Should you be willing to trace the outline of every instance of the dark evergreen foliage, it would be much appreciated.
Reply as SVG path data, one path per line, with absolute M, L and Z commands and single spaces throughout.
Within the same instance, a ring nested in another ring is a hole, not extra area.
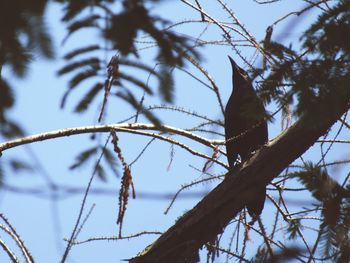
M 159 81 L 159 94 L 166 102 L 172 102 L 173 84 L 171 67 L 180 66 L 184 66 L 184 54 L 188 53 L 198 58 L 198 53 L 191 48 L 188 39 L 182 37 L 171 31 L 164 30 L 167 21 L 157 16 L 152 15 L 149 10 L 145 7 L 145 2 L 156 2 L 158 1 L 135 0 L 130 1 L 122 1 L 120 12 L 116 12 L 107 4 L 114 1 L 87 1 L 67 2 L 65 6 L 65 14 L 62 21 L 68 22 L 68 33 L 67 38 L 71 36 L 74 32 L 88 28 L 94 27 L 104 38 L 98 39 L 96 43 L 107 40 L 112 45 L 114 50 L 121 55 L 120 60 L 121 65 L 125 64 L 142 70 L 157 77 Z M 132 54 L 138 59 L 139 55 L 135 43 L 136 37 L 141 33 L 148 34 L 155 42 L 158 46 L 158 54 L 155 59 L 159 62 L 159 71 L 152 69 L 148 66 L 141 65 L 138 61 L 132 61 L 126 57 Z M 113 84 L 129 90 L 123 84 L 123 79 L 143 89 L 149 94 L 153 93 L 149 87 L 144 82 L 122 72 L 119 73 L 118 81 Z M 79 48 L 70 52 L 65 57 L 67 60 L 78 59 L 78 55 L 87 55 L 91 52 L 100 51 L 104 49 L 97 44 L 93 44 L 85 48 Z M 95 76 L 92 71 L 87 74 L 83 72 L 77 73 L 76 78 L 71 81 L 71 88 L 75 87 L 80 81 L 73 81 L 88 78 L 99 77 L 104 74 L 99 72 L 95 67 Z M 69 73 L 76 66 L 82 65 L 87 62 L 83 59 L 77 61 L 71 62 L 65 67 L 59 71 L 59 74 Z M 107 26 L 105 23 L 106 18 L 110 21 Z M 88 9 L 88 15 L 83 12 Z M 68 90 L 63 100 L 70 92 Z M 118 96 L 121 93 L 113 93 Z M 84 14 L 83 18 L 80 17 Z
M 319 202 L 318 206 L 321 210 L 322 221 L 319 232 L 321 244 L 323 246 L 324 256 L 332 259 L 335 261 L 349 253 L 343 250 L 349 247 L 350 219 L 350 184 L 345 187 L 340 185 L 328 174 L 326 170 L 314 165 L 311 163 L 306 163 L 304 169 L 300 171 L 291 174 L 292 177 L 298 178 L 303 185 L 310 191 L 315 199 Z M 289 228 L 290 237 L 295 237 L 293 228 Z
M 2 76 L 2 68 L 5 66 L 10 67 L 13 72 L 19 77 L 25 76 L 28 66 L 33 59 L 33 55 L 37 54 L 45 58 L 52 58 L 54 55 L 50 37 L 47 31 L 46 25 L 44 21 L 44 13 L 48 0 L 14 0 L 12 1 L 1 1 L 0 4 L 0 95 L 0 135 L 7 137 L 13 137 L 23 133 L 18 124 L 11 120 L 6 116 L 6 111 L 13 106 L 14 100 L 12 96 L 12 84 Z
M 75 161 L 69 168 L 72 170 L 79 168 L 86 167 L 92 159 L 96 159 L 97 156 L 98 158 L 102 149 L 103 153 L 103 159 L 104 163 L 99 162 L 96 167 L 92 168 L 95 169 L 98 176 L 101 180 L 106 181 L 107 179 L 107 174 L 105 166 L 106 164 L 113 173 L 114 174 L 119 177 L 119 172 L 117 168 L 119 163 L 118 162 L 114 154 L 107 148 L 96 147 L 92 147 L 87 149 L 83 151 L 77 156 L 76 155 Z
M 324 101 L 333 101 L 336 108 L 338 96 L 347 95 L 350 91 L 348 84 L 350 80 L 349 68 L 350 64 L 349 41 L 346 41 L 344 37 L 350 35 L 350 22 L 349 1 L 341 1 L 329 12 L 325 13 L 319 17 L 318 21 L 307 30 L 301 39 L 304 50 L 298 52 L 289 47 L 273 42 L 268 45 L 268 50 L 280 62 L 271 68 L 271 72 L 268 77 L 263 83 L 260 90 L 262 96 L 266 102 L 274 100 L 282 106 L 288 103 L 297 102 L 294 113 L 299 116 L 312 108 L 315 113 L 315 121 L 319 118 L 324 118 L 333 113 L 332 109 L 326 109 L 322 106 Z M 285 86 L 286 92 L 281 88 Z

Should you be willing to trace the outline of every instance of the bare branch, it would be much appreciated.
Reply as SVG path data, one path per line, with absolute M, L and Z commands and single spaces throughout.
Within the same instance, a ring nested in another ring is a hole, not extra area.
M 13 148 L 18 146 L 40 141 L 68 136 L 88 133 L 105 132 L 109 132 L 113 130 L 124 132 L 135 132 L 138 130 L 157 130 L 163 132 L 180 135 L 188 138 L 214 149 L 215 145 L 223 145 L 225 144 L 224 140 L 210 140 L 192 133 L 188 131 L 182 129 L 169 126 L 165 125 L 156 126 L 152 124 L 134 123 L 125 123 L 121 124 L 100 125 L 94 126 L 87 126 L 72 128 L 67 128 L 50 132 L 43 133 L 35 135 L 25 137 L 17 139 L 2 143 L 0 143 L 0 153 L 8 149 Z M 152 137 L 155 134 L 151 134 Z
M 10 223 L 6 217 L 2 214 L 0 214 L 0 217 L 5 223 L 8 227 L 8 228 L 5 226 L 1 224 L 0 227 L 3 230 L 8 234 L 10 235 L 12 239 L 13 239 L 20 249 L 27 263 L 34 263 L 34 260 L 28 249 L 14 228 Z M 10 250 L 7 251 L 8 255 L 10 256 Z

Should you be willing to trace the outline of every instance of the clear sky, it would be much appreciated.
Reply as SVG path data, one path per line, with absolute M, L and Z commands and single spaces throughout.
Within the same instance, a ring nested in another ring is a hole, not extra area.
M 48 182 L 64 186 L 66 190 L 78 189 L 83 190 L 86 186 L 92 172 L 92 164 L 77 170 L 68 170 L 78 153 L 96 145 L 100 139 L 103 144 L 107 137 L 107 133 L 96 140 L 91 140 L 91 135 L 81 135 L 47 141 L 6 151 L 2 158 L 16 158 L 25 160 L 35 166 L 35 172 L 7 173 L 5 184 L 22 190 L 17 192 L 8 188 L 0 192 L 0 209 L 12 223 L 38 262 L 57 262 L 61 258 L 65 244 L 62 240 L 69 237 L 75 223 L 83 196 L 82 191 L 59 194 L 56 198 L 51 195 Z M 57 70 L 65 64 L 61 56 L 83 42 L 93 43 L 98 37 L 89 30 L 74 36 L 62 47 L 61 42 L 65 35 L 65 30 L 60 21 L 62 13 L 58 5 L 50 4 L 46 18 L 58 52 L 55 61 L 44 61 L 38 57 L 31 67 L 28 76 L 23 80 L 13 79 L 17 104 L 10 116 L 18 119 L 25 129 L 28 135 L 65 128 L 97 124 L 97 118 L 102 100 L 102 92 L 86 114 L 75 114 L 73 110 L 79 99 L 86 91 L 89 82 L 82 83 L 68 99 L 66 106 L 62 111 L 59 106 L 63 95 L 66 90 L 69 77 L 57 77 Z M 186 193 L 202 193 L 213 188 L 219 181 L 194 186 L 188 190 L 177 200 L 168 214 L 163 215 L 171 200 L 163 194 L 173 194 L 183 185 L 199 179 L 202 175 L 192 167 L 203 168 L 204 161 L 176 147 L 170 169 L 168 167 L 171 157 L 171 146 L 164 142 L 153 142 L 139 161 L 132 166 L 132 172 L 137 198 L 129 201 L 123 228 L 123 235 L 129 235 L 144 231 L 165 231 L 180 216 L 187 210 L 191 209 L 200 199 L 200 195 L 186 196 Z M 105 189 L 104 194 L 93 193 L 89 195 L 85 211 L 85 215 L 94 203 L 94 209 L 77 239 L 82 240 L 93 237 L 108 237 L 117 235 L 119 227 L 116 223 L 118 211 L 118 198 L 120 179 L 110 172 L 105 183 L 97 178 L 93 182 L 93 189 Z M 155 239 L 155 234 L 134 239 L 119 241 L 96 241 L 73 247 L 68 262 L 116 262 L 133 256 Z M 266 27 L 289 12 L 297 10 L 302 6 L 302 1 L 284 1 L 271 5 L 258 5 L 252 1 L 227 1 L 239 19 L 260 42 L 264 38 Z M 195 111 L 214 119 L 223 118 L 218 106 L 214 93 L 181 71 L 175 71 L 176 81 L 175 100 L 174 105 Z M 236 56 L 230 47 L 209 45 L 200 50 L 203 54 L 203 64 L 219 86 L 222 97 L 225 103 L 231 91 L 231 76 L 227 55 Z M 293 16 L 276 27 L 273 35 L 285 43 L 293 42 L 295 46 L 304 28 L 308 26 L 315 16 L 314 11 L 300 24 L 296 24 Z M 168 1 L 164 4 L 158 4 L 152 10 L 173 22 L 178 22 L 187 19 L 200 19 L 199 15 L 177 1 Z M 134 135 L 120 134 L 120 144 L 127 162 L 133 161 L 150 139 Z M 134 114 L 134 110 L 122 101 L 112 98 L 106 113 L 105 123 L 116 123 Z M 179 113 L 159 111 L 162 121 L 166 124 L 182 128 L 187 128 L 200 123 L 197 119 Z M 218 39 L 220 32 L 211 24 L 203 34 L 204 25 L 192 24 L 176 28 L 181 33 L 210 40 Z M 215 1 L 201 1 L 209 3 L 204 8 L 218 19 L 228 20 L 227 16 Z M 280 133 L 280 116 L 273 123 L 269 124 L 269 134 L 270 140 Z M 145 105 L 159 105 L 163 103 L 157 97 L 146 97 Z M 185 140 L 197 150 L 210 155 L 211 150 Z M 254 54 L 251 49 L 242 48 L 243 55 L 251 60 Z M 153 51 L 146 50 L 141 54 L 141 58 L 149 61 Z M 224 173 L 224 169 L 215 165 L 210 172 L 214 174 Z M 267 201 L 263 215 L 269 220 L 268 210 L 273 206 Z M 24 189 L 42 190 L 41 194 L 27 194 Z M 203 76 L 192 67 L 186 68 L 204 81 Z M 0 262 L 5 262 L 4 253 L 0 253 Z M 143 92 L 134 91 L 140 99 Z M 11 72 L 5 71 L 6 77 L 11 77 Z M 238 63 L 244 68 L 244 63 L 238 59 Z M 269 109 L 273 110 L 274 106 L 270 104 Z M 213 138 L 213 135 L 201 134 Z M 339 154 L 345 154 L 342 148 Z M 151 79 L 151 86 L 156 81 Z M 262 60 L 258 56 L 257 63 Z

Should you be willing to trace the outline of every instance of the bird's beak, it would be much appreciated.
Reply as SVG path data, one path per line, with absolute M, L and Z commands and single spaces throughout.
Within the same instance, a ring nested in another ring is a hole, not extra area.
M 228 56 L 229 59 L 232 67 L 233 69 L 236 68 L 236 64 L 234 60 L 233 61 L 232 57 Z
M 249 76 L 247 74 L 243 69 L 238 66 L 232 58 L 233 57 L 228 56 L 229 59 L 231 64 L 233 76 L 233 78 L 239 77 L 239 76 L 244 78 L 245 80 L 249 80 Z

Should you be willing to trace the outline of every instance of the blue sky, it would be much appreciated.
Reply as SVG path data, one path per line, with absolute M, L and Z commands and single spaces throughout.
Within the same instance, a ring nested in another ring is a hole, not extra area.
M 61 41 L 65 35 L 65 30 L 59 22 L 62 14 L 58 5 L 51 4 L 48 11 L 47 20 L 58 51 L 56 61 L 45 61 L 39 58 L 33 63 L 26 79 L 14 80 L 17 104 L 11 115 L 19 120 L 29 135 L 63 128 L 97 124 L 98 109 L 102 100 L 102 94 L 96 99 L 87 113 L 81 115 L 71 112 L 78 100 L 86 91 L 86 86 L 90 83 L 83 83 L 69 98 L 65 109 L 61 110 L 59 104 L 67 86 L 67 77 L 57 77 L 57 71 L 65 62 L 60 58 L 68 51 L 84 42 L 94 42 L 97 35 L 87 31 L 75 35 L 62 47 Z M 73 194 L 56 201 L 35 195 L 5 191 L 1 191 L 0 196 L 1 211 L 5 214 L 24 240 L 37 262 L 58 262 L 62 254 L 65 244 L 63 238 L 69 237 L 76 219 L 84 193 Z M 24 172 L 19 174 L 8 173 L 5 179 L 6 184 L 22 188 L 48 189 L 47 176 L 58 185 L 85 188 L 92 172 L 92 165 L 72 171 L 68 169 L 79 152 L 94 146 L 97 142 L 92 140 L 88 134 L 36 143 L 6 151 L 3 158 L 15 157 L 23 159 L 37 167 L 35 173 Z M 174 193 L 183 185 L 203 176 L 191 167 L 202 168 L 204 161 L 176 147 L 171 169 L 167 169 L 170 159 L 171 146 L 167 143 L 154 141 L 142 157 L 132 168 L 132 173 L 137 195 L 144 193 Z M 171 200 L 162 198 L 144 198 L 130 199 L 123 227 L 123 235 L 134 234 L 143 231 L 164 231 L 173 224 L 175 220 L 199 201 L 200 197 L 178 199 L 168 214 L 163 214 Z M 117 218 L 120 180 L 110 173 L 105 183 L 95 177 L 93 188 L 109 190 L 108 194 L 89 194 L 85 214 L 94 203 L 95 207 L 79 237 L 79 241 L 92 237 L 109 237 L 117 234 L 119 227 L 115 222 Z M 112 259 L 125 259 L 133 256 L 155 239 L 155 234 L 134 239 L 114 242 L 97 241 L 73 247 L 69 262 L 108 262 Z M 239 19 L 260 42 L 264 37 L 266 27 L 287 13 L 296 10 L 302 6 L 302 1 L 285 1 L 272 5 L 258 5 L 250 1 L 235 1 L 231 7 Z M 212 118 L 222 118 L 213 92 L 198 83 L 182 72 L 176 71 L 175 105 L 196 111 Z M 225 104 L 231 90 L 230 70 L 227 55 L 235 57 L 235 53 L 228 47 L 218 46 L 209 46 L 202 49 L 204 66 L 216 81 Z M 164 4 L 158 4 L 153 10 L 171 21 L 176 22 L 185 19 L 199 19 L 199 15 L 195 13 L 189 8 L 175 1 L 169 1 Z M 293 18 L 278 25 L 273 35 L 283 39 L 284 43 L 295 42 L 295 47 L 304 27 L 308 26 L 317 13 L 313 12 L 296 27 L 289 23 Z M 149 140 L 136 135 L 120 134 L 120 145 L 127 161 L 131 163 Z M 114 123 L 134 114 L 134 110 L 122 101 L 112 98 L 108 106 L 105 123 Z M 198 120 L 173 112 L 159 112 L 164 123 L 182 128 L 193 126 Z M 203 7 L 218 19 L 228 20 L 227 16 L 214 0 Z M 194 24 L 177 28 L 182 33 L 197 38 L 205 26 Z M 274 123 L 269 124 L 269 136 L 271 140 L 280 133 L 280 120 L 278 116 Z M 221 36 L 213 24 L 202 36 L 209 41 Z M 188 192 L 201 192 L 210 190 L 218 181 L 193 187 Z M 158 105 L 162 103 L 157 97 L 146 97 L 145 101 L 146 105 Z M 196 149 L 210 155 L 211 151 L 197 144 L 185 141 Z M 141 58 L 150 61 L 153 50 L 141 52 Z M 242 48 L 243 55 L 250 60 L 253 54 L 252 49 Z M 267 201 L 263 215 L 267 222 L 270 217 L 267 211 L 273 206 Z M 224 169 L 216 166 L 210 171 L 214 174 L 224 173 Z M 203 78 L 193 67 L 187 67 L 190 71 Z M 341 147 L 337 154 L 345 156 L 346 152 Z M 103 143 L 107 137 L 106 133 L 99 138 Z M 4 253 L 0 253 L 0 261 L 5 260 Z M 40 166 L 34 162 L 35 158 L 40 159 Z M 141 96 L 142 92 L 134 90 L 136 95 Z M 11 76 L 11 72 L 5 71 L 6 76 Z M 243 62 L 238 60 L 239 64 L 244 67 Z M 311 150 L 309 158 L 314 156 Z M 273 104 L 269 109 L 274 110 Z

